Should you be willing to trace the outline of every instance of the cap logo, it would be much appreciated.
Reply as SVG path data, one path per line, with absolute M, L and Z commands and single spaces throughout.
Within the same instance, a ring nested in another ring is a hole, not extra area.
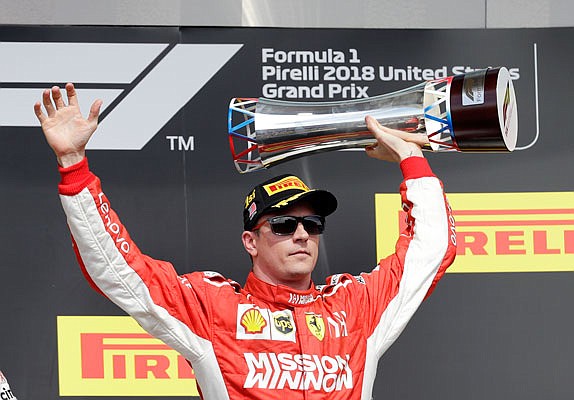
M 249 208 L 248 210 L 249 216 L 250 220 L 256 212 L 257 210 L 257 206 L 255 202 L 253 202 Z
M 254 190 L 246 197 L 245 202 L 245 208 L 248 208 L 249 204 L 255 197 L 255 190 Z
M 269 196 L 272 196 L 283 191 L 287 190 L 298 189 L 306 192 L 310 190 L 300 179 L 294 176 L 289 176 L 278 181 L 262 186 Z

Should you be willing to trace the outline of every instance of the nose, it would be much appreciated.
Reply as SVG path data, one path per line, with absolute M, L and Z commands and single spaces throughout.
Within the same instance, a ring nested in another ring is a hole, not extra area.
M 305 229 L 301 221 L 299 221 L 297 225 L 297 227 L 294 233 L 293 234 L 293 238 L 296 240 L 306 240 L 308 239 L 310 235 L 309 234 Z

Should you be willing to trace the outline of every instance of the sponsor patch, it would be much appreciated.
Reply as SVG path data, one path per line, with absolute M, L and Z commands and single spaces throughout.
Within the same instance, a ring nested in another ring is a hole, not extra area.
M 323 341 L 325 334 L 325 324 L 323 319 L 321 315 L 316 314 L 312 313 L 306 313 L 306 323 L 309 330 L 319 341 Z
M 262 333 L 263 329 L 268 325 L 267 321 L 265 319 L 257 308 L 251 308 L 246 311 L 242 314 L 240 321 L 241 326 L 245 329 L 245 334 L 253 334 Z
M 281 310 L 273 312 L 269 309 L 259 308 L 251 304 L 239 304 L 237 311 L 236 340 L 262 340 L 285 341 L 296 342 L 296 327 L 291 310 Z
M 342 275 L 343 274 L 335 274 L 330 277 L 330 285 L 334 285 L 338 284 Z
M 255 196 L 255 190 L 254 190 L 246 197 L 245 202 L 245 208 L 247 208 L 248 207 L 250 202 L 254 200 Z
M 256 212 L 257 210 L 257 206 L 255 202 L 254 202 L 249 206 L 248 211 L 249 215 L 249 219 L 251 219 Z
M 275 329 L 281 333 L 286 335 L 294 331 L 294 323 L 291 318 L 291 314 L 284 312 L 280 312 L 273 315 L 273 321 Z
M 254 388 L 272 390 L 281 390 L 288 389 L 304 391 L 311 390 L 326 392 L 341 391 L 353 388 L 353 373 L 349 365 L 350 355 L 328 355 L 277 353 L 244 353 L 245 361 L 248 368 L 248 373 L 243 386 L 245 388 Z
M 462 97 L 462 106 L 469 106 L 476 105 L 484 103 L 485 84 L 486 70 L 481 70 L 466 74 L 465 75 L 463 80 Z
M 311 294 L 303 295 L 292 293 L 290 293 L 289 302 L 290 304 L 297 305 L 303 305 L 308 304 L 314 301 L 315 301 L 315 297 Z

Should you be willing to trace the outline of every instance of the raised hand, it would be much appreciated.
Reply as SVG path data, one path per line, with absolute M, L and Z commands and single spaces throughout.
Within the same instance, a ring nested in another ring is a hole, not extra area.
M 399 162 L 406 158 L 413 156 L 424 157 L 421 149 L 428 141 L 426 135 L 416 134 L 411 134 L 398 130 L 388 128 L 380 125 L 376 119 L 367 115 L 366 120 L 367 128 L 372 132 L 377 140 L 377 144 L 365 148 L 367 155 L 377 159 L 394 162 Z
M 97 99 L 91 106 L 88 117 L 84 119 L 80 111 L 76 92 L 73 83 L 67 83 L 65 87 L 68 105 L 64 101 L 58 85 L 43 91 L 42 102 L 34 103 L 34 111 L 40 123 L 45 136 L 48 143 L 56 155 L 60 166 L 66 167 L 75 164 L 84 158 L 86 145 L 97 127 L 102 101 Z M 42 104 L 46 112 L 42 111 Z

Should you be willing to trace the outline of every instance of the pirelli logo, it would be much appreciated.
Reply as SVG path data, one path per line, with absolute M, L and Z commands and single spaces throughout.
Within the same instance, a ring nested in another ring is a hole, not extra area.
M 268 195 L 271 196 L 275 194 L 285 190 L 296 189 L 302 189 L 305 191 L 309 191 L 309 189 L 301 180 L 294 176 L 289 176 L 278 181 L 264 186 L 264 188 Z
M 162 342 L 150 336 L 130 317 L 111 316 L 57 316 L 60 396 L 199 396 L 193 371 L 185 359 Z
M 457 234 L 457 258 L 448 271 L 461 273 L 480 272 L 545 272 L 574 271 L 574 192 L 529 192 L 525 193 L 477 193 L 447 194 L 456 220 Z M 393 252 L 396 239 L 404 225 L 405 215 L 400 209 L 400 196 L 392 194 L 376 194 L 377 252 L 379 259 Z

